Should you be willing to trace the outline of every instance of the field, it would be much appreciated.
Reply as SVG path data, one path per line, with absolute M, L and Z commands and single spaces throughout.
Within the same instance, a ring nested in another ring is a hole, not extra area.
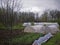
M 40 37 L 44 35 L 36 33 L 35 33 L 22 33 L 19 35 L 14 36 L 16 37 L 12 36 L 12 38 L 5 39 L 7 38 L 4 39 L 1 39 L 0 41 L 0 45 L 32 45 L 33 42 Z
M 42 37 L 42 34 L 30 33 L 25 33 L 12 39 L 12 44 L 14 45 L 18 45 L 16 44 L 21 45 L 32 45 L 32 44 L 34 41 L 35 40 L 39 38 L 41 35 Z
M 32 44 L 34 41 L 35 40 L 42 36 L 43 36 L 43 34 L 31 33 L 21 33 L 20 35 L 16 35 L 15 37 L 8 39 L 5 38 L 5 40 L 4 38 L 2 42 L 0 42 L 0 45 L 10 45 L 8 44 L 13 45 L 32 45 Z M 49 40 L 47 42 L 41 45 L 60 45 L 60 32 L 55 35 Z M 0 41 L 1 41 L 1 40 L 0 39 Z
M 30 33 L 25 33 L 22 35 L 18 36 L 14 38 L 12 38 L 12 42 L 10 42 L 14 45 L 32 45 L 32 44 L 34 41 L 35 40 L 44 35 L 42 34 Z M 55 35 L 49 40 L 45 43 L 41 45 L 60 45 L 60 32 Z
M 44 35 L 43 34 L 33 33 L 28 33 L 20 32 L 20 30 L 13 30 L 12 34 L 11 35 L 10 31 L 4 30 L 6 31 L 2 30 L 3 31 L 0 30 L 1 31 L 0 34 L 3 34 L 1 35 L 0 36 L 0 45 L 32 45 L 33 42 L 40 37 Z

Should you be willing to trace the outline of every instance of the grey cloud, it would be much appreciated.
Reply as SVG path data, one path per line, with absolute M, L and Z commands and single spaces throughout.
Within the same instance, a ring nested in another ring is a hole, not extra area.
M 23 2 L 23 7 L 27 8 L 25 7 L 29 8 L 30 7 L 35 7 L 36 6 L 40 8 L 43 8 L 50 9 L 48 8 L 53 9 L 60 9 L 60 0 L 22 0 Z

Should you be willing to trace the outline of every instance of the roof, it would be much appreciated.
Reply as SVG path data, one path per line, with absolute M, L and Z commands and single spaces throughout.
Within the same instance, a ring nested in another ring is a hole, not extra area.
M 39 30 L 44 26 L 42 25 L 36 25 L 34 26 L 30 26 L 35 30 Z
M 45 24 L 49 26 L 50 25 L 54 25 L 58 27 L 59 27 L 58 23 L 57 22 L 53 23 L 43 22 L 36 23 L 35 21 L 34 25 L 44 25 Z M 27 26 L 32 24 L 29 22 L 27 23 L 23 23 L 23 26 Z
M 24 23 L 23 26 L 31 26 L 31 23 Z

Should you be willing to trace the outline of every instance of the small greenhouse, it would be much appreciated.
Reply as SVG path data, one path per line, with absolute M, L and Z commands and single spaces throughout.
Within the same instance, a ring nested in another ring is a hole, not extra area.
M 58 27 L 50 25 L 50 26 L 39 25 L 36 25 L 32 26 L 27 26 L 24 30 L 24 32 L 36 33 L 41 33 L 45 34 L 50 33 L 54 34 L 59 31 Z

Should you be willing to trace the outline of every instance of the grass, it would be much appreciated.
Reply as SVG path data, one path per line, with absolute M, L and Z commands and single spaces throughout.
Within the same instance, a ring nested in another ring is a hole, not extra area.
M 44 35 L 40 34 L 37 33 L 38 34 L 34 33 L 24 33 L 20 34 L 20 35 L 8 40 L 7 41 L 8 44 L 10 41 L 10 44 L 15 45 L 32 45 L 32 44 L 34 41 L 35 40 Z M 45 43 L 41 45 L 60 45 L 60 32 L 59 32 L 55 35 L 49 40 Z
M 13 26 L 12 27 L 13 30 L 17 29 L 22 30 L 26 27 L 22 26 L 22 23 L 18 23 L 20 24 L 17 24 Z M 6 26 L 1 23 L 0 24 L 0 29 L 11 29 L 11 27 L 4 27 Z
M 35 40 L 39 38 L 41 35 L 42 37 L 42 34 L 38 34 L 32 33 L 25 33 L 19 37 L 18 37 L 12 39 L 12 44 L 15 44 L 26 45 L 32 44 L 34 41 Z
M 23 30 L 25 28 L 22 23 L 20 23 L 18 24 L 13 26 L 12 28 L 14 29 L 18 29 Z
M 6 29 L 6 28 L 1 22 L 0 25 L 0 29 Z
M 55 35 L 55 36 L 45 43 L 42 45 L 60 45 L 60 32 Z

